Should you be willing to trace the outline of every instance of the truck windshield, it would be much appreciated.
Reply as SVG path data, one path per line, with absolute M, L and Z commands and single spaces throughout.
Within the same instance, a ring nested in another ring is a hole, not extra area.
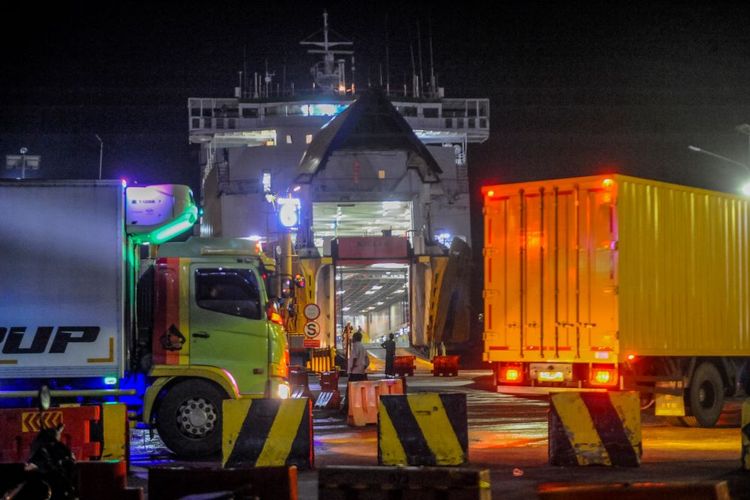
M 208 269 L 199 269 L 195 271 L 196 289 L 196 302 L 199 307 L 221 313 L 252 319 L 261 319 L 261 305 L 259 288 L 257 278 L 251 270 L 245 269 L 212 268 Z

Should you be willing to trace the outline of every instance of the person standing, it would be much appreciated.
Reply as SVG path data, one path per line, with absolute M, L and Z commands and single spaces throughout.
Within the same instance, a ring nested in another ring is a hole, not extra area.
M 340 412 L 347 415 L 349 402 L 349 387 L 351 382 L 364 381 L 368 380 L 366 371 L 369 364 L 369 357 L 361 342 L 362 336 L 360 332 L 356 332 L 352 335 L 351 352 L 348 361 L 348 381 L 347 381 L 345 397 Z
M 349 357 L 348 364 L 349 382 L 367 380 L 367 368 L 369 365 L 369 358 L 365 349 L 362 344 L 362 334 L 358 331 L 352 335 L 351 353 Z
M 394 365 L 395 357 L 396 344 L 394 338 L 394 334 L 390 333 L 388 339 L 380 345 L 385 349 L 385 375 L 389 377 L 395 375 L 395 369 Z
M 348 360 L 350 356 L 350 344 L 353 328 L 351 322 L 347 322 L 344 328 L 343 333 L 342 346 L 344 350 L 345 356 Z

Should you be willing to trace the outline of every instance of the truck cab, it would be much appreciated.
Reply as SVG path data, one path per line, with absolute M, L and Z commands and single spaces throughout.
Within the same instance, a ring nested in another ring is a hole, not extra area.
M 144 420 L 155 425 L 168 447 L 182 456 L 200 456 L 219 451 L 221 440 L 221 399 L 251 397 L 289 397 L 288 374 L 288 351 L 285 331 L 273 297 L 269 297 L 267 285 L 269 270 L 255 245 L 245 240 L 225 240 L 192 238 L 185 242 L 163 244 L 158 250 L 159 257 L 144 263 L 145 272 L 139 281 L 140 304 L 149 304 L 147 297 L 152 297 L 151 306 L 139 312 L 141 338 L 138 343 L 145 347 L 142 363 L 152 381 L 144 399 Z
M 176 454 L 187 457 L 206 456 L 220 452 L 222 400 L 232 398 L 289 398 L 287 337 L 276 305 L 281 293 L 270 292 L 276 263 L 249 240 L 190 238 L 180 242 L 170 241 L 194 227 L 199 212 L 188 186 L 166 185 L 128 187 L 119 181 L 68 180 L 64 181 L 0 181 L 0 208 L 5 215 L 0 230 L 5 239 L 0 247 L 0 280 L 4 284 L 0 306 L 0 407 L 21 409 L 33 405 L 39 387 L 48 387 L 54 404 L 99 404 L 116 401 L 127 404 L 130 416 L 157 428 L 164 443 Z

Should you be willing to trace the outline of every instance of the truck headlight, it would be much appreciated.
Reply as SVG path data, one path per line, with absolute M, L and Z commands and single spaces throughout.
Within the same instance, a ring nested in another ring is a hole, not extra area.
M 279 399 L 289 399 L 291 394 L 291 390 L 289 385 L 286 383 L 280 383 L 277 389 L 277 395 Z

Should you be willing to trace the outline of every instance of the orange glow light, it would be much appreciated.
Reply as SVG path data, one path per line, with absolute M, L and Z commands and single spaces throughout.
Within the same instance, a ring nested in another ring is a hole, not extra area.
M 629 354 L 627 357 L 627 359 L 630 361 L 632 361 L 637 357 L 633 354 Z
M 518 370 L 514 369 L 507 369 L 505 373 L 505 379 L 509 381 L 517 381 L 519 378 L 520 374 Z
M 602 186 L 605 188 L 609 188 L 613 186 L 614 182 L 611 178 L 607 178 L 602 181 Z
M 494 194 L 494 190 L 490 190 L 487 192 L 487 196 L 490 198 L 494 197 L 495 193 Z

